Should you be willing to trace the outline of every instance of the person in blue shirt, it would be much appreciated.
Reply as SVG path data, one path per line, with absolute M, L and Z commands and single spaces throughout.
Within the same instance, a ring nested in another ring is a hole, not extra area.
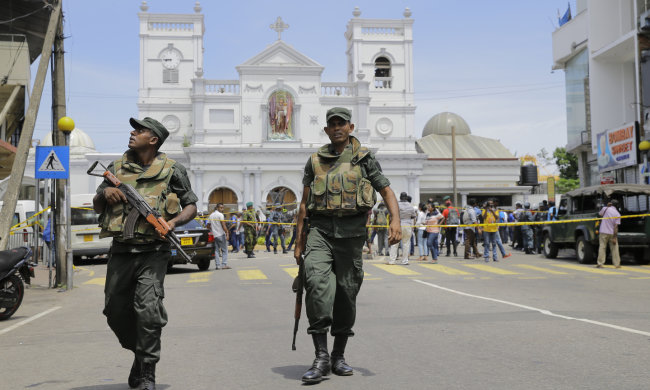
M 549 207 L 547 215 L 547 220 L 549 221 L 553 221 L 557 220 L 558 210 L 556 206 L 555 207 L 555 202 L 551 201 L 549 203 Z

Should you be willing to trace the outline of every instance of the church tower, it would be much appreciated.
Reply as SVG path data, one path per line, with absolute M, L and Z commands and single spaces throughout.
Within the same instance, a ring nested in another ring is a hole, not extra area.
M 203 49 L 204 17 L 201 13 L 201 6 L 197 1 L 192 14 L 160 14 L 148 13 L 147 2 L 143 1 L 138 14 L 140 23 L 140 59 L 138 108 L 140 117 L 150 116 L 162 122 L 170 132 L 170 136 L 163 146 L 163 150 L 180 150 L 183 143 L 193 134 L 191 100 L 192 79 L 203 76 Z
M 403 19 L 361 19 L 361 12 L 357 6 L 353 13 L 353 18 L 349 21 L 345 35 L 347 42 L 347 56 L 348 82 L 364 80 L 369 82 L 369 106 L 368 125 L 370 129 L 370 142 L 374 145 L 381 145 L 381 149 L 387 151 L 414 151 L 415 138 L 414 129 L 414 119 L 415 113 L 413 79 L 413 22 L 409 8 L 404 9 Z

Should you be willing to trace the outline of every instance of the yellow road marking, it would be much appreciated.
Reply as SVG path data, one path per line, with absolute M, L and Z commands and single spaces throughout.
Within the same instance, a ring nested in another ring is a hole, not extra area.
M 486 272 L 503 275 L 519 275 L 519 273 L 499 268 L 492 266 L 480 264 L 463 264 L 464 266 Z
M 104 286 L 105 284 L 105 277 L 100 277 L 98 278 L 94 278 L 87 281 L 82 284 L 86 285 L 97 285 Z
M 382 278 L 364 278 L 364 281 L 375 280 L 382 280 Z
M 189 280 L 187 280 L 187 283 L 198 283 L 209 282 L 211 273 L 209 272 L 199 272 L 197 273 L 191 274 Z
M 551 264 L 555 267 L 558 267 L 585 272 L 604 275 L 626 275 L 622 272 L 612 271 L 596 268 L 592 266 L 586 266 L 566 264 Z
M 439 264 L 418 264 L 418 266 L 426 268 L 434 271 L 443 273 L 449 275 L 472 275 L 472 273 L 471 273 L 453 268 Z
M 650 279 L 650 277 L 631 277 L 628 279 Z
M 297 276 L 299 267 L 292 267 L 290 268 L 284 268 L 282 269 L 292 277 L 290 278 L 294 278 Z
M 379 264 L 373 264 L 374 266 L 379 268 L 387 272 L 395 275 L 404 276 L 412 276 L 421 275 L 421 274 L 408 268 L 408 266 L 395 265 Z
M 77 266 L 73 267 L 76 269 L 78 269 L 84 271 L 88 271 L 89 273 L 88 277 L 93 277 L 95 275 L 95 271 L 94 270 L 90 270 L 86 268 Z
M 240 280 L 264 280 L 268 279 L 266 275 L 260 270 L 259 269 L 255 269 L 253 270 L 238 270 L 237 273 Z
M 533 276 L 529 277 L 518 277 L 518 279 L 526 280 L 531 279 L 546 279 L 546 277 L 539 276 L 535 277 L 536 276 Z
M 523 264 L 513 264 L 514 266 L 527 269 L 543 272 L 558 275 L 567 275 L 568 273 L 563 272 L 550 269 L 546 268 L 539 267 L 531 265 Z
M 650 274 L 650 270 L 642 269 L 635 267 L 629 267 L 623 266 L 619 269 L 626 271 L 636 272 L 639 273 Z M 613 266 L 605 266 L 605 268 L 611 269 L 615 269 L 615 267 Z

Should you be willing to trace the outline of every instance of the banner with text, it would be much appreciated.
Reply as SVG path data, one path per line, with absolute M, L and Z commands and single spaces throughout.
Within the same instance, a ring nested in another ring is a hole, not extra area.
M 636 126 L 634 122 L 615 129 L 605 131 L 597 135 L 597 159 L 599 172 L 609 171 L 637 164 L 637 157 Z

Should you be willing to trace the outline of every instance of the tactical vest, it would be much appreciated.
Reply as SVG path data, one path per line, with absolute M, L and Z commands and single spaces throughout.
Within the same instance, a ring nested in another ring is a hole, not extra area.
M 372 208 L 376 202 L 376 193 L 369 180 L 363 177 L 364 173 L 361 166 L 361 162 L 369 153 L 368 149 L 360 146 L 359 140 L 351 136 L 352 147 L 348 147 L 338 156 L 327 156 L 323 148 L 311 156 L 311 164 L 314 175 L 314 179 L 310 186 L 310 194 L 307 208 L 311 214 L 341 216 L 353 215 L 366 212 Z
M 163 218 L 167 221 L 175 217 L 180 211 L 180 203 L 177 195 L 169 191 L 169 184 L 172 177 L 174 160 L 167 158 L 165 154 L 159 153 L 152 164 L 146 171 L 142 172 L 137 165 L 127 159 L 127 151 L 122 159 L 114 162 L 115 175 L 122 183 L 130 185 L 135 188 L 151 207 L 159 212 Z M 119 202 L 111 207 L 107 204 L 104 212 L 100 216 L 100 238 L 107 237 L 115 237 L 119 239 L 122 235 L 127 216 L 132 208 L 130 204 Z M 134 238 L 127 241 L 134 244 L 149 243 L 159 238 L 153 227 L 142 218 L 139 218 L 134 230 Z

